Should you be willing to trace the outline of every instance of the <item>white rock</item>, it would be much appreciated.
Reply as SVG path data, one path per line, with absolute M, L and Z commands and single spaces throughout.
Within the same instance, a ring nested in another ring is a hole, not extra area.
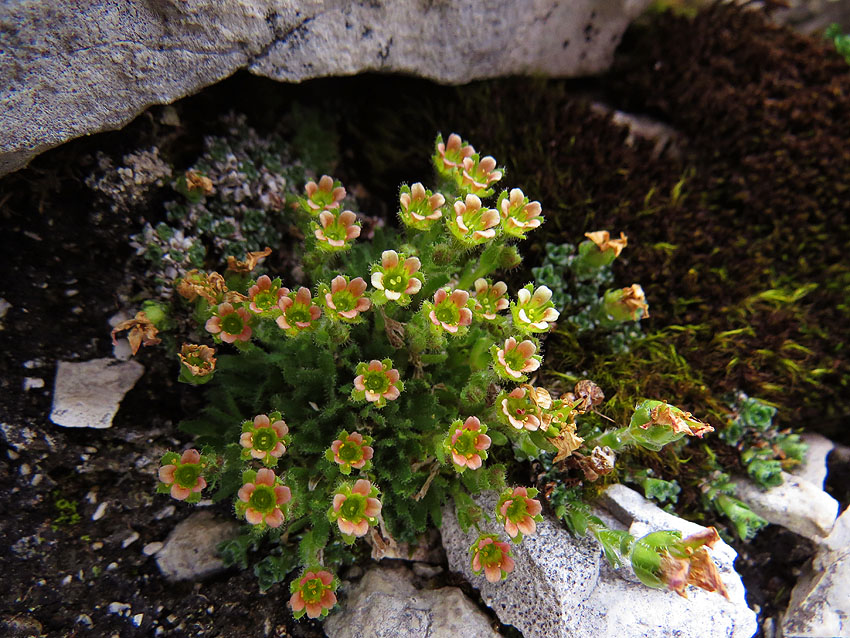
M 650 4 L 650 0 L 488 0 L 349 2 L 341 0 L 208 0 L 203 2 L 122 0 L 116 3 L 83 3 L 72 0 L 45 2 L 0 2 L 0 76 L 9 80 L 0 85 L 0 132 L 0 175 L 19 168 L 40 152 L 74 137 L 123 126 L 151 104 L 166 104 L 216 82 L 243 68 L 255 74 L 290 82 L 323 76 L 347 75 L 368 71 L 410 73 L 450 84 L 503 75 L 532 74 L 573 77 L 605 71 L 627 24 Z
M 736 552 L 720 542 L 712 553 L 731 598 L 731 603 L 715 593 L 689 588 L 687 600 L 670 592 L 651 589 L 640 583 L 627 566 L 616 570 L 609 567 L 597 542 L 589 537 L 581 539 L 572 537 L 559 521 L 546 517 L 537 527 L 537 532 L 513 547 L 517 567 L 505 582 L 492 584 L 471 572 L 468 548 L 479 532 L 462 533 L 450 508 L 444 510 L 442 532 L 450 567 L 462 573 L 481 593 L 483 598 L 504 623 L 514 625 L 528 638 L 597 638 L 601 636 L 679 638 L 750 638 L 757 630 L 756 616 L 746 605 L 744 588 L 732 565 Z M 617 486 L 617 490 L 607 501 L 620 503 L 616 515 L 637 534 L 663 529 L 678 529 L 689 534 L 703 528 L 667 514 L 628 488 Z M 477 500 L 488 511 L 492 511 L 496 501 L 495 495 L 486 495 Z M 495 520 L 480 525 L 484 533 L 502 533 Z M 599 508 L 599 512 L 616 525 L 611 516 Z
M 822 489 L 828 473 L 827 460 L 835 445 L 831 440 L 819 434 L 812 432 L 808 432 L 801 435 L 801 439 L 809 446 L 800 465 L 792 469 L 790 473 Z
M 123 615 L 132 610 L 131 604 L 129 604 L 116 601 L 110 603 L 108 607 L 108 612 L 112 614 Z
M 782 627 L 785 638 L 850 638 L 850 507 L 837 520 L 831 533 L 821 544 L 811 564 L 801 576 L 792 593 L 788 609 L 785 614 Z
M 151 556 L 156 554 L 164 548 L 164 543 L 157 541 L 146 544 L 143 546 L 142 553 L 147 556 Z
M 417 590 L 411 581 L 412 575 L 406 567 L 377 567 L 368 571 L 361 581 L 348 592 L 344 599 L 342 610 L 330 615 L 322 627 L 329 638 L 418 638 L 424 636 L 431 638 L 497 638 L 499 634 L 493 630 L 486 615 L 456 587 L 446 587 L 435 590 Z
M 169 535 L 163 547 L 156 555 L 156 561 L 161 572 L 169 581 L 192 580 L 199 580 L 219 572 L 225 568 L 217 553 L 217 547 L 221 542 L 234 538 L 238 533 L 239 525 L 233 520 L 219 520 L 209 511 L 199 511 L 191 515 L 175 527 Z
M 50 418 L 53 423 L 65 427 L 87 427 L 99 429 L 109 428 L 123 398 L 143 374 L 145 368 L 136 361 L 117 362 L 112 359 L 105 358 L 82 362 L 59 362 L 57 368 L 52 409 Z
M 797 534 L 818 542 L 830 533 L 839 511 L 839 502 L 816 485 L 790 474 L 782 472 L 783 484 L 764 490 L 750 480 L 742 478 L 735 479 L 737 497 L 749 505 L 754 512 L 770 522 L 781 526 Z
M 37 377 L 25 377 L 22 385 L 24 391 L 28 391 L 32 389 L 38 389 L 43 388 L 45 384 L 44 379 Z

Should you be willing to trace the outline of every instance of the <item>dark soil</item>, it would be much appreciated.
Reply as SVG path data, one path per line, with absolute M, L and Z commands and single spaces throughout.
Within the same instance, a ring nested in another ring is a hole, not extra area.
M 253 574 L 232 571 L 200 584 L 167 584 L 141 547 L 165 537 L 192 509 L 179 505 L 168 515 L 169 499 L 154 496 L 155 470 L 161 452 L 190 442 L 175 426 L 197 406 L 199 392 L 176 384 L 172 361 L 164 350 L 144 349 L 138 358 L 149 370 L 125 400 L 111 430 L 67 431 L 48 422 L 56 361 L 110 356 L 108 319 L 142 289 L 126 237 L 139 230 L 141 216 L 156 221 L 168 189 L 156 192 L 137 216 L 106 215 L 84 183 L 99 149 L 119 161 L 123 154 L 156 144 L 174 166 L 185 166 L 199 154 L 203 135 L 214 131 L 218 117 L 230 110 L 246 113 L 257 130 L 271 130 L 288 117 L 292 101 L 327 114 L 339 137 L 340 161 L 335 175 L 348 186 L 361 185 L 362 211 L 391 217 L 399 183 L 430 175 L 428 159 L 435 131 L 455 131 L 508 165 L 509 183 L 542 200 L 548 221 L 527 250 L 534 265 L 545 241 L 578 241 L 584 232 L 604 228 L 629 234 L 630 246 L 617 268 L 618 281 L 643 284 L 653 310 L 645 332 L 663 335 L 688 366 L 671 368 L 670 357 L 642 346 L 635 353 L 641 369 L 617 368 L 630 383 L 605 392 L 632 402 L 635 395 L 667 398 L 696 413 L 719 414 L 721 393 L 738 388 L 777 404 L 782 425 L 816 430 L 850 445 L 850 365 L 845 355 L 850 296 L 848 175 L 850 171 L 850 74 L 846 63 L 823 44 L 768 25 L 759 13 L 715 6 L 692 21 L 666 16 L 630 30 L 611 76 L 583 83 L 512 79 L 448 89 L 410 78 L 364 76 L 284 86 L 242 74 L 174 105 L 183 125 L 176 128 L 161 124 L 162 108 L 153 108 L 123 131 L 77 140 L 37 158 L 29 168 L 0 180 L 0 248 L 4 257 L 0 296 L 13 305 L 0 323 L 0 415 L 7 452 L 0 457 L 0 541 L 3 571 L 0 623 L 7 635 L 152 635 L 160 625 L 168 636 L 321 636 L 319 625 L 291 620 L 284 584 L 259 595 Z M 797 569 L 813 551 L 807 542 L 771 527 L 743 551 L 740 565 L 752 603 L 771 616 L 785 607 Z M 588 94 L 623 109 L 651 114 L 679 130 L 685 141 L 683 156 L 654 155 L 652 141 L 624 145 L 628 133 L 589 105 Z M 602 370 L 592 339 L 578 351 L 556 335 L 547 343 L 547 366 L 565 370 Z M 144 614 L 139 627 L 107 608 L 116 601 Z M 61 519 L 60 499 L 76 504 L 79 521 Z M 26 377 L 43 379 L 44 387 L 22 391 Z M 105 517 L 90 519 L 101 502 L 110 503 Z M 832 482 L 838 498 L 847 505 L 847 489 Z M 797 299 L 792 293 L 807 284 L 817 285 Z M 124 549 L 121 543 L 135 531 L 139 539 Z M 784 295 L 756 295 L 781 288 Z

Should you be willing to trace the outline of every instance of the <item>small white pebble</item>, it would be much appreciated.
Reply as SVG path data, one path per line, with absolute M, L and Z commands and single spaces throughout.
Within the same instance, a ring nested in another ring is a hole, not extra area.
M 90 455 L 86 454 L 80 454 L 80 460 L 84 462 L 86 462 L 90 459 Z
M 92 550 L 97 551 L 103 548 L 104 544 L 100 541 L 94 541 L 96 542 L 92 543 L 91 548 Z
M 196 507 L 209 507 L 213 505 L 215 503 L 210 499 L 201 499 L 196 505 Z
M 135 626 L 139 627 L 143 621 L 144 615 L 143 613 L 135 614 L 132 618 L 132 622 Z
M 37 359 L 32 359 L 34 360 L 29 360 L 25 362 L 24 361 L 23 367 L 27 369 L 33 369 L 40 366 L 41 362 Z
M 93 627 L 93 622 L 90 616 L 86 614 L 81 614 L 76 618 L 76 623 L 84 625 L 88 627 Z
M 88 503 L 92 504 L 96 504 L 98 501 L 97 490 L 90 490 L 86 495 L 85 499 Z
M 61 582 L 61 585 L 65 586 L 68 585 L 72 582 L 72 575 L 69 574 L 64 577 Z
M 89 454 L 93 454 L 98 452 L 98 448 L 97 448 L 93 446 L 88 446 L 84 448 L 84 452 L 88 453 Z
M 210 605 L 206 610 L 208 614 L 213 614 L 215 610 L 214 606 L 212 605 Z
M 20 456 L 18 453 L 10 449 L 8 450 L 7 451 L 7 456 L 8 456 L 10 460 L 17 460 Z
M 71 309 L 71 313 L 76 315 L 80 315 L 84 312 L 82 308 L 80 306 L 76 306 Z
M 34 475 L 31 481 L 31 485 L 33 486 L 37 486 L 38 485 L 42 482 L 44 475 L 40 473 Z
M 91 520 L 95 521 L 99 520 L 104 517 L 107 509 L 108 504 L 104 501 L 99 505 L 94 513 L 91 518 Z
M 172 614 L 170 614 L 166 619 L 171 625 L 175 624 L 178 619 L 176 615 Z
M 64 293 L 66 297 L 71 297 L 75 296 L 79 294 L 79 290 L 75 289 L 67 289 Z
M 118 563 L 116 562 L 111 562 L 107 567 L 106 569 L 109 571 L 112 571 L 117 569 L 118 567 Z
M 114 614 L 118 614 L 120 615 L 131 610 L 131 605 L 115 601 L 110 603 L 108 607 L 108 612 Z
M 40 579 L 35 583 L 39 586 L 43 586 L 46 585 L 46 580 L 44 579 Z
M 168 505 L 155 514 L 154 518 L 157 520 L 161 520 L 169 517 L 173 515 L 176 511 L 175 505 Z
M 19 468 L 19 472 L 22 476 L 26 476 L 30 474 L 31 470 L 30 466 L 27 464 L 22 464 Z
M 159 552 L 163 546 L 163 542 L 152 542 L 145 545 L 142 550 L 142 553 L 147 556 L 151 556 Z
M 23 382 L 23 387 L 24 391 L 28 391 L 32 389 L 39 389 L 44 387 L 45 383 L 42 378 L 34 377 L 26 377 Z
M 9 309 L 13 307 L 12 305 L 3 298 L 0 298 L 0 319 L 3 319 L 7 313 Z
M 126 548 L 125 549 L 138 540 L 140 536 L 137 531 L 133 531 L 130 535 L 122 541 L 122 548 Z
M 164 627 L 160 626 L 158 626 L 155 631 L 155 636 L 159 636 L 164 635 L 165 631 Z

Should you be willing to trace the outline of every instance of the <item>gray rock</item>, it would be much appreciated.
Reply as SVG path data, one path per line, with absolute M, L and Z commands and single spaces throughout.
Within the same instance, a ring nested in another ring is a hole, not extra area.
M 651 589 L 641 584 L 628 566 L 613 570 L 602 556 L 600 547 L 593 538 L 573 538 L 559 521 L 546 517 L 537 527 L 537 532 L 512 547 L 517 567 L 505 582 L 492 584 L 471 572 L 468 548 L 477 536 L 475 530 L 466 535 L 459 529 L 453 511 L 449 508 L 444 511 L 442 532 L 450 567 L 462 573 L 481 593 L 483 598 L 504 623 L 514 625 L 528 638 L 595 638 L 608 635 L 623 638 L 653 637 L 702 638 L 718 636 L 748 638 L 757 631 L 756 615 L 746 606 L 744 587 L 733 568 L 734 550 L 720 542 L 712 553 L 731 598 L 731 603 L 716 594 L 690 588 L 687 600 L 670 592 Z M 687 534 L 703 528 L 665 513 L 628 488 L 619 485 L 608 498 L 614 512 L 598 509 L 598 513 L 616 528 L 628 528 L 637 536 L 660 529 L 678 529 Z M 497 499 L 493 494 L 480 497 L 478 503 L 491 512 Z M 502 530 L 494 521 L 480 525 L 483 532 L 498 533 Z
M 53 423 L 65 427 L 86 427 L 100 429 L 109 428 L 123 398 L 143 374 L 145 368 L 136 361 L 120 362 L 107 358 L 80 362 L 66 362 L 62 361 L 58 363 L 54 389 L 53 404 L 50 418 Z
M 784 638 L 850 638 L 850 507 L 837 520 L 831 533 L 821 544 L 818 552 L 811 563 L 801 576 L 792 593 L 782 626 Z
M 838 502 L 818 486 L 788 473 L 782 472 L 783 483 L 779 486 L 764 490 L 748 479 L 740 478 L 735 480 L 737 496 L 751 507 L 754 512 L 769 521 L 816 542 L 820 541 L 829 534 L 838 515 L 840 506 Z
M 316 77 L 374 71 L 410 73 L 449 84 L 502 75 L 533 74 L 572 77 L 605 71 L 626 26 L 651 0 L 492 0 L 486 3 L 473 0 L 395 0 L 391 2 L 352 2 L 344 0 L 192 0 L 159 0 L 155 3 L 136 0 L 83 4 L 70 0 L 41 1 L 0 2 L 0 78 L 0 103 L 5 104 L 0 116 L 0 176 L 25 165 L 35 155 L 74 137 L 122 127 L 151 104 L 167 104 L 244 69 L 277 80 L 296 82 Z
M 460 637 L 497 638 L 499 634 L 493 630 L 486 615 L 456 587 L 447 587 L 435 590 L 419 590 L 414 587 L 410 570 L 405 567 L 377 567 L 368 571 L 361 581 L 347 592 L 342 610 L 329 616 L 323 627 L 329 638 L 418 638 L 424 636 L 431 638 L 456 638 Z
M 184 580 L 200 580 L 224 570 L 224 565 L 215 548 L 222 542 L 233 538 L 238 534 L 239 526 L 234 520 L 218 520 L 211 512 L 199 511 L 194 513 L 177 525 L 168 536 L 163 547 L 156 554 L 156 560 L 161 573 L 172 582 Z
M 822 489 L 828 473 L 827 459 L 836 445 L 829 439 L 814 432 L 808 432 L 801 435 L 801 440 L 807 444 L 808 448 L 800 465 L 792 469 L 790 473 Z

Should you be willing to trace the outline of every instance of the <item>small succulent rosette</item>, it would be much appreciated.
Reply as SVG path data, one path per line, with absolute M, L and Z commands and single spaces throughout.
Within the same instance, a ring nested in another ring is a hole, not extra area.
M 471 416 L 464 421 L 459 419 L 452 423 L 448 434 L 443 443 L 444 452 L 451 457 L 454 468 L 458 473 L 462 473 L 468 469 L 473 470 L 480 468 L 489 455 L 487 451 L 491 445 L 491 438 L 486 434 L 487 426 L 481 423 L 477 417 Z
M 289 429 L 280 412 L 272 412 L 268 415 L 260 414 L 242 423 L 242 432 L 240 438 L 242 460 L 256 459 L 268 467 L 275 467 L 285 452 L 289 443 Z
M 525 239 L 526 233 L 539 227 L 543 223 L 542 208 L 539 202 L 529 200 L 520 189 L 516 188 L 509 191 L 503 191 L 498 198 L 496 208 L 500 211 L 502 232 L 510 237 Z
M 216 364 L 215 349 L 205 345 L 183 344 L 178 355 L 181 365 L 181 369 L 178 381 L 198 385 L 204 384 L 213 379 Z
M 494 192 L 492 186 L 502 178 L 505 172 L 504 168 L 497 168 L 497 161 L 491 156 L 480 157 L 477 153 L 463 159 L 459 170 L 455 172 L 455 182 L 462 193 L 475 195 L 479 197 L 490 197 Z
M 206 321 L 205 328 L 218 341 L 222 341 L 226 343 L 243 342 L 249 341 L 252 335 L 251 318 L 247 310 L 241 307 L 236 308 L 229 302 L 220 303 L 215 309 L 213 316 Z
M 554 304 L 551 300 L 552 296 L 552 290 L 545 286 L 540 286 L 535 290 L 533 284 L 528 284 L 518 291 L 517 300 L 510 305 L 515 328 L 524 333 L 539 333 L 548 331 L 553 323 L 560 317 L 559 311 L 555 309 Z
M 512 490 L 508 489 L 502 492 L 496 507 L 496 517 L 499 522 L 504 525 L 505 531 L 515 544 L 522 541 L 523 535 L 530 535 L 536 532 L 536 522 L 542 521 L 542 507 L 539 501 L 534 498 L 538 494 L 538 490 L 534 488 L 517 487 Z
M 290 488 L 282 484 L 281 480 L 272 469 L 263 468 L 258 471 L 250 470 L 243 472 L 243 486 L 238 490 L 235 509 L 238 516 L 244 516 L 247 522 L 260 528 L 268 527 L 277 528 L 281 526 L 285 520 L 287 506 L 292 499 Z
M 367 534 L 370 527 L 377 524 L 377 517 L 381 514 L 382 504 L 378 498 L 379 492 L 367 479 L 359 479 L 353 485 L 348 482 L 342 483 L 334 493 L 332 505 L 328 512 L 328 518 L 330 522 L 336 522 L 342 535 L 344 541 L 349 544 L 353 543 L 356 537 L 361 537 Z
M 507 578 L 510 573 L 515 569 L 515 563 L 512 556 L 511 545 L 501 540 L 497 534 L 481 534 L 468 550 L 472 553 L 471 566 L 473 573 L 479 574 L 483 571 L 488 582 L 495 583 Z
M 435 142 L 435 152 L 432 158 L 435 167 L 439 174 L 445 178 L 454 180 L 456 175 L 462 170 L 463 161 L 467 158 L 471 158 L 475 153 L 475 149 L 458 135 L 452 132 L 444 143 L 441 133 L 438 135 Z
M 697 419 L 690 413 L 658 400 L 646 400 L 637 406 L 631 418 L 628 428 L 628 434 L 636 444 L 648 450 L 659 451 L 666 445 L 687 436 L 694 436 L 701 438 L 704 434 L 714 431 L 713 427 Z
M 381 361 L 375 360 L 359 363 L 355 370 L 354 388 L 352 392 L 352 399 L 359 402 L 366 401 L 371 402 L 377 409 L 385 406 L 387 401 L 397 399 L 404 388 L 404 384 L 400 379 L 399 371 L 392 367 L 393 363 L 391 359 L 385 359 Z
M 279 300 L 278 305 L 281 315 L 276 318 L 276 324 L 290 336 L 296 336 L 303 332 L 315 329 L 322 312 L 321 308 L 317 305 L 306 287 L 300 287 L 296 293 L 284 288 L 285 293 Z
M 365 280 L 361 277 L 350 279 L 342 275 L 337 275 L 331 282 L 330 286 L 321 283 L 318 290 L 320 299 L 324 302 L 324 309 L 327 316 L 332 320 L 337 320 L 347 323 L 358 323 L 362 321 L 360 314 L 370 309 L 371 305 L 371 300 L 364 296 L 367 286 Z
M 314 566 L 305 570 L 301 577 L 291 583 L 290 588 L 291 597 L 289 603 L 295 619 L 299 619 L 306 614 L 310 619 L 324 618 L 335 605 L 337 601 L 335 593 L 341 582 L 333 574 L 320 566 Z
M 510 393 L 502 392 L 497 399 L 501 414 L 510 426 L 518 430 L 536 431 L 541 428 L 542 420 L 541 410 L 536 401 L 530 386 L 524 385 L 514 388 Z
M 323 175 L 318 182 L 310 181 L 306 184 L 305 191 L 306 197 L 301 199 L 302 207 L 308 212 L 317 215 L 323 210 L 327 210 L 331 211 L 339 208 L 346 195 L 345 189 L 340 182 L 327 175 Z
M 387 250 L 382 253 L 381 263 L 373 265 L 371 271 L 371 283 L 376 290 L 373 294 L 373 301 L 380 306 L 388 301 L 393 301 L 402 306 L 407 306 L 411 301 L 411 296 L 419 292 L 424 281 L 424 275 L 420 272 L 421 262 L 417 257 L 408 257 L 393 250 Z
M 637 321 L 649 317 L 649 310 L 644 291 L 639 284 L 635 284 L 621 289 L 609 290 L 603 296 L 601 307 L 604 318 L 611 322 L 621 323 Z
M 475 317 L 489 321 L 497 320 L 498 313 L 509 308 L 509 301 L 506 296 L 507 290 L 507 285 L 501 281 L 491 285 L 489 281 L 483 278 L 475 279 L 474 286 L 474 294 L 472 308 Z
M 371 460 L 374 454 L 374 450 L 370 445 L 373 441 L 372 437 L 362 435 L 357 432 L 349 433 L 343 429 L 339 434 L 325 454 L 327 460 L 337 464 L 341 473 L 348 476 L 353 469 L 368 471 L 371 467 Z
M 493 361 L 493 368 L 499 377 L 507 381 L 522 382 L 528 379 L 527 374 L 536 371 L 541 365 L 542 357 L 536 354 L 537 346 L 533 341 L 528 339 L 518 342 L 516 338 L 508 337 L 501 348 L 494 343 L 490 350 Z
M 409 227 L 424 231 L 428 230 L 435 222 L 441 218 L 443 213 L 442 209 L 445 204 L 445 197 L 439 193 L 434 193 L 426 188 L 420 183 L 416 183 L 411 186 L 402 185 L 399 198 L 400 209 L 399 216 L 403 223 Z
M 483 207 L 481 200 L 478 196 L 471 194 L 466 196 L 463 200 L 459 199 L 453 203 L 453 213 L 447 221 L 447 226 L 454 237 L 465 247 L 473 247 L 487 242 L 496 237 L 499 227 L 500 218 L 497 210 Z
M 248 299 L 249 303 L 248 308 L 254 314 L 267 316 L 276 315 L 279 308 L 278 305 L 282 297 L 288 294 L 288 289 L 282 287 L 280 277 L 273 280 L 268 275 L 262 275 L 256 281 L 248 290 Z
M 174 452 L 168 452 L 162 458 L 158 474 L 159 482 L 157 489 L 157 493 L 169 493 L 173 498 L 191 503 L 200 501 L 202 490 L 208 485 L 203 475 L 204 470 L 209 464 L 209 460 L 195 448 L 184 451 L 182 455 Z
M 468 307 L 469 293 L 463 290 L 452 290 L 448 288 L 440 288 L 434 293 L 433 302 L 424 302 L 423 311 L 427 316 L 434 330 L 438 333 L 446 332 L 456 336 L 464 335 L 472 321 L 473 313 Z
M 645 585 L 655 588 L 667 588 L 687 599 L 686 587 L 692 585 L 710 592 L 717 592 L 729 599 L 728 592 L 708 551 L 720 538 L 715 528 L 709 527 L 683 539 L 679 531 L 661 531 L 653 532 L 635 541 L 630 551 L 630 560 L 635 573 Z
M 316 245 L 318 249 L 324 252 L 340 252 L 350 249 L 354 240 L 360 236 L 361 227 L 354 212 L 346 210 L 337 214 L 330 211 L 324 210 L 319 213 L 318 222 L 313 222 L 311 226 L 315 237 L 317 241 Z

